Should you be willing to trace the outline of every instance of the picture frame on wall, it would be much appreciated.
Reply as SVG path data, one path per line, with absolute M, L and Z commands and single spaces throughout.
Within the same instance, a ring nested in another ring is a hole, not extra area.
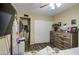
M 71 21 L 71 25 L 75 25 L 76 23 L 76 19 L 72 19 Z

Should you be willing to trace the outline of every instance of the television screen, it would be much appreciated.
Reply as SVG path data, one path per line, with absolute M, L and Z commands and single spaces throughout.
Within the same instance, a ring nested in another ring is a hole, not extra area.
M 16 11 L 13 6 L 9 3 L 0 3 L 0 36 L 4 36 L 8 34 L 11 34 L 12 30 L 12 29 L 13 19 L 14 21 Z
M 0 35 L 3 35 L 5 32 L 8 26 L 12 15 L 8 13 L 0 11 Z

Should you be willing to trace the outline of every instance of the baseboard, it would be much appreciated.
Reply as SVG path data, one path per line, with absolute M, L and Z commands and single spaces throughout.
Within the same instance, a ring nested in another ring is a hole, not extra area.
M 40 44 L 47 44 L 51 42 L 45 42 L 43 43 L 33 43 L 29 45 Z

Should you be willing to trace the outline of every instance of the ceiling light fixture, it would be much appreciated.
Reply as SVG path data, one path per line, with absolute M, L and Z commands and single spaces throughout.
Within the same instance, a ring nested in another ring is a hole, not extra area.
M 51 3 L 48 5 L 52 8 L 50 9 L 55 9 L 60 7 L 62 4 L 63 3 Z
M 56 3 L 56 6 L 59 7 L 63 4 L 61 3 Z
M 52 8 L 50 9 L 55 9 L 55 3 L 51 3 L 48 5 Z

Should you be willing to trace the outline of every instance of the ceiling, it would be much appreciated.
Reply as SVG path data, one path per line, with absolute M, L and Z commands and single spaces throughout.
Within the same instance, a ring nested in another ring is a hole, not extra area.
M 43 15 L 52 16 L 57 14 L 73 6 L 77 4 L 78 3 L 62 3 L 64 4 L 60 7 L 54 10 L 52 10 L 49 6 L 49 5 L 42 8 L 39 7 L 42 6 L 48 3 L 15 3 L 13 4 L 15 8 L 17 11 L 17 12 L 21 12 L 22 14 L 22 12 L 29 15 L 30 14 L 34 14 Z

